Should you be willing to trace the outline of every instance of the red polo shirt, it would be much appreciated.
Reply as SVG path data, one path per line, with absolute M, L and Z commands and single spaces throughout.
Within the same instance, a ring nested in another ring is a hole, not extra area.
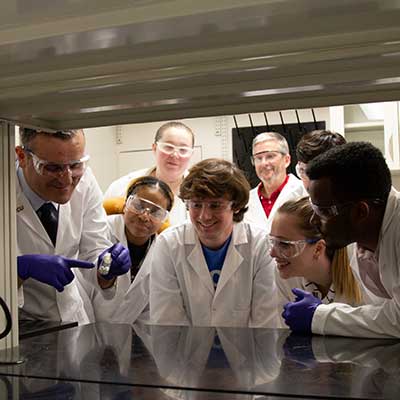
M 266 197 L 261 193 L 262 183 L 259 184 L 258 189 L 258 195 L 265 213 L 268 218 L 274 205 L 277 199 L 284 187 L 287 183 L 289 178 L 288 174 L 285 179 L 281 185 L 273 192 L 269 198 Z

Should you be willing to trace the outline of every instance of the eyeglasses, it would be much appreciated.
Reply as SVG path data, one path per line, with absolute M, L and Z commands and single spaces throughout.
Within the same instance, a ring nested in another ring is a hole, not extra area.
M 251 157 L 251 161 L 253 165 L 258 165 L 264 162 L 264 161 L 269 162 L 275 161 L 279 156 L 280 155 L 284 155 L 284 153 L 279 151 L 265 151 L 260 153 L 256 154 Z
M 125 206 L 127 210 L 136 214 L 142 214 L 146 212 L 151 218 L 161 222 L 163 222 L 168 218 L 169 212 L 165 209 L 158 205 L 150 201 L 134 195 L 130 195 L 126 201 Z
M 190 200 L 186 200 L 185 203 L 188 210 L 200 211 L 201 210 L 205 207 L 210 211 L 214 213 L 221 213 L 231 208 L 233 202 L 231 201 L 204 201 Z
M 40 159 L 33 151 L 27 148 L 24 148 L 24 151 L 28 153 L 31 157 L 35 171 L 40 175 L 45 176 L 58 177 L 68 171 L 73 177 L 79 177 L 83 175 L 87 166 L 87 162 L 90 158 L 90 156 L 86 155 L 80 159 L 71 161 L 68 163 L 56 163 L 45 160 Z
M 185 158 L 189 157 L 193 154 L 194 150 L 192 147 L 184 146 L 176 146 L 172 144 L 164 142 L 158 142 L 160 141 L 156 142 L 156 143 L 159 149 L 164 153 L 170 155 L 176 152 L 180 157 Z
M 310 201 L 313 211 L 320 219 L 325 220 L 340 215 L 341 211 L 346 208 L 358 202 L 358 201 L 362 201 L 373 204 L 377 205 L 381 205 L 386 203 L 381 199 L 376 198 L 372 199 L 363 199 L 350 201 L 338 204 L 326 206 L 321 206 L 314 204 Z
M 280 239 L 272 235 L 267 236 L 270 247 L 269 246 L 270 252 L 274 248 L 277 257 L 288 259 L 286 258 L 293 258 L 301 254 L 304 250 L 307 244 L 313 244 L 319 241 L 321 238 L 305 239 L 293 241 Z
M 295 167 L 295 169 L 296 173 L 299 178 L 307 178 L 306 169 L 307 164 L 300 162 L 298 162 Z
M 340 214 L 340 211 L 354 204 L 356 202 L 354 201 L 350 201 L 345 203 L 327 206 L 320 206 L 316 205 L 311 202 L 310 201 L 314 214 L 315 214 L 320 218 L 324 220 L 331 218 Z

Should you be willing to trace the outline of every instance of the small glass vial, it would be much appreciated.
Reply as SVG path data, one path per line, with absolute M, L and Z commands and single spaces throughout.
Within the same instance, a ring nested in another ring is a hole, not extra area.
M 100 274 L 103 275 L 103 276 L 108 274 L 110 270 L 110 268 L 112 261 L 111 253 L 106 253 L 103 258 L 101 263 L 98 269 Z

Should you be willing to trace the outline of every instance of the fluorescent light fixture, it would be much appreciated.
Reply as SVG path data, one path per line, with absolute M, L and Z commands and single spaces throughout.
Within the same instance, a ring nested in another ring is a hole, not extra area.
M 394 77 L 390 78 L 386 78 L 378 79 L 373 81 L 372 84 L 377 85 L 391 84 L 396 83 L 400 83 L 400 77 Z
M 364 104 L 360 104 L 360 107 L 364 114 L 368 120 L 383 120 L 384 118 L 384 108 L 382 103 L 366 103 Z
M 249 68 L 242 70 L 245 72 L 251 72 L 260 71 L 276 69 L 278 67 L 274 66 L 264 66 L 266 67 L 261 67 Z
M 173 105 L 182 103 L 186 102 L 186 98 L 178 98 L 176 99 L 167 99 L 152 101 L 146 101 L 129 104 L 114 105 L 83 108 L 78 111 L 81 113 L 91 113 L 111 111 L 130 109 L 142 108 L 158 106 L 167 105 Z
M 240 59 L 240 61 L 252 61 L 265 59 L 269 59 L 273 58 L 289 56 L 296 55 L 304 54 L 306 52 L 302 51 L 301 52 L 297 52 L 281 53 L 269 55 L 259 56 L 244 58 Z
M 261 90 L 249 91 L 241 93 L 242 98 L 243 97 L 264 96 L 281 94 L 290 93 L 302 92 L 313 91 L 319 91 L 324 89 L 324 85 L 310 85 L 308 86 L 289 87 L 285 88 L 269 89 Z

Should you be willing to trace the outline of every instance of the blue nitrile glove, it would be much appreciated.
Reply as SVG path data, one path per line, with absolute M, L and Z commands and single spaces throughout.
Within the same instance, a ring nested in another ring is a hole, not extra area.
M 129 271 L 131 267 L 131 261 L 129 251 L 127 248 L 120 243 L 113 244 L 114 245 L 102 252 L 98 259 L 98 269 L 101 264 L 106 253 L 110 253 L 112 261 L 110 267 L 108 274 L 100 276 L 106 280 L 110 280 L 117 276 L 123 275 Z
M 25 255 L 17 256 L 18 276 L 24 280 L 32 278 L 41 282 L 49 285 L 61 292 L 64 290 L 64 286 L 68 285 L 75 277 L 70 268 L 93 268 L 95 264 L 75 259 L 71 259 L 58 255 L 36 254 L 29 254 Z
M 297 333 L 310 334 L 311 332 L 312 319 L 316 308 L 321 304 L 321 300 L 320 300 L 311 294 L 298 288 L 293 288 L 292 291 L 296 298 L 294 302 L 290 302 L 284 305 L 284 310 L 281 316 L 284 318 L 285 322 L 293 332 Z

